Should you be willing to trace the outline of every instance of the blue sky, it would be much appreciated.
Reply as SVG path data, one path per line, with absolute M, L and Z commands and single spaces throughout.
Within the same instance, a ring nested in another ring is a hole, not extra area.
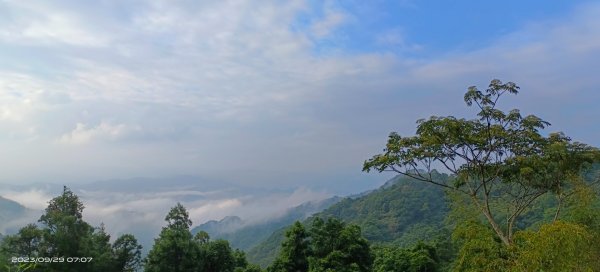
M 600 131 L 597 125 L 600 78 L 600 5 L 591 1 L 160 1 L 106 1 L 91 2 L 71 1 L 0 1 L 0 143 L 1 183 L 57 182 L 70 183 L 119 178 L 194 175 L 241 184 L 284 188 L 305 187 L 345 194 L 374 187 L 390 176 L 360 173 L 362 162 L 382 149 L 389 131 L 413 134 L 416 120 L 431 115 L 470 115 L 460 99 L 469 85 L 485 86 L 493 78 L 515 82 L 522 87 L 522 93 L 507 100 L 506 107 L 519 107 L 526 113 L 534 113 L 553 123 L 550 131 L 560 130 L 576 139 L 599 147 Z

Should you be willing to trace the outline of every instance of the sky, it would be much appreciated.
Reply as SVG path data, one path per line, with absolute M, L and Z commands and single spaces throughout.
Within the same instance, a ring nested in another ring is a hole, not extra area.
M 356 193 L 382 183 L 389 175 L 361 172 L 363 161 L 382 150 L 391 130 L 407 136 L 414 133 L 415 120 L 434 115 L 474 116 L 474 111 L 466 107 L 461 98 L 469 85 L 485 88 L 491 79 L 516 82 L 521 88 L 520 95 L 506 98 L 504 106 L 535 114 L 552 123 L 549 131 L 563 131 L 576 140 L 600 147 L 600 128 L 598 124 L 600 93 L 600 4 L 590 1 L 421 1 L 417 0 L 375 1 L 116 1 L 0 1 L 0 184 L 25 184 L 37 182 L 78 183 L 100 180 L 190 175 L 242 185 L 269 188 L 313 188 L 335 194 Z

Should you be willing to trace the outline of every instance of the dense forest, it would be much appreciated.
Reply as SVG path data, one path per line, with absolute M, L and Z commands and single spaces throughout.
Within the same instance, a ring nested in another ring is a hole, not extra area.
M 597 148 L 573 141 L 563 133 L 541 133 L 550 124 L 534 115 L 522 116 L 518 110 L 502 111 L 496 106 L 502 95 L 518 94 L 518 86 L 494 80 L 484 92 L 472 86 L 465 95 L 466 104 L 479 110 L 475 119 L 460 119 L 453 117 L 434 117 L 417 121 L 416 136 L 404 137 L 392 132 L 383 152 L 364 162 L 364 171 L 390 171 L 399 174 L 380 188 L 360 196 L 347 198 L 308 218 L 277 230 L 248 252 L 232 247 L 227 240 L 211 238 L 208 232 L 197 229 L 192 232 L 192 222 L 185 207 L 177 202 L 165 217 L 165 224 L 146 257 L 141 256 L 141 247 L 133 235 L 125 234 L 112 240 L 103 226 L 92 227 L 82 219 L 84 205 L 72 191 L 65 187 L 62 194 L 52 199 L 38 222 L 23 227 L 16 234 L 3 236 L 0 248 L 0 270 L 5 271 L 183 271 L 238 272 L 262 271 L 275 272 L 308 271 L 312 272 L 423 271 L 600 271 L 600 204 L 598 184 L 600 173 L 600 152 Z M 253 230 L 245 232 L 250 235 L 257 233 Z

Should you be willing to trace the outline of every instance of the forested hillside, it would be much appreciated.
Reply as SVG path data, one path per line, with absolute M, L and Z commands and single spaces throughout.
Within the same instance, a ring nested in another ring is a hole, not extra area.
M 348 223 L 360 226 L 364 237 L 373 243 L 388 243 L 401 246 L 408 246 L 422 240 L 427 241 L 438 238 L 445 226 L 444 221 L 449 211 L 449 207 L 443 190 L 432 185 L 420 182 L 404 176 L 396 176 L 380 188 L 358 198 L 346 198 L 312 217 L 334 217 Z M 249 261 L 265 266 L 271 263 L 278 251 L 277 250 L 284 238 L 285 229 L 279 229 L 263 242 L 248 252 Z M 448 179 L 447 175 L 435 173 L 440 178 Z M 307 225 L 313 218 L 309 218 L 306 222 Z
M 379 189 L 359 198 L 348 198 L 315 216 L 322 217 L 334 217 L 348 223 L 358 225 L 362 228 L 364 237 L 373 242 L 386 242 L 404 246 L 414 243 L 420 240 L 427 240 L 434 236 L 433 234 L 438 233 L 449 210 L 443 190 L 434 186 L 403 176 L 397 176 Z M 444 179 L 448 179 L 447 175 L 434 173 Z

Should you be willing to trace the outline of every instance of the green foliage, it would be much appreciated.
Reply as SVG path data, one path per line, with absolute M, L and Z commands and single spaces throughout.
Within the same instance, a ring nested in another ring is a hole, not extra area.
M 201 244 L 205 244 L 209 242 L 210 241 L 210 237 L 208 233 L 204 231 L 201 231 L 195 234 L 194 239 L 197 243 Z
M 17 255 L 15 256 L 39 256 L 40 244 L 42 243 L 42 239 L 43 231 L 34 224 L 29 224 L 22 228 L 21 228 L 17 234 L 13 236 L 8 236 L 4 238 L 3 245 L 11 248 L 4 248 L 3 251 L 12 253 Z
M 236 267 L 234 271 L 235 272 L 262 272 L 263 270 L 261 269 L 259 265 L 254 264 L 250 264 L 245 267 Z
M 570 189 L 571 181 L 577 177 L 594 162 L 600 159 L 599 149 L 573 141 L 562 133 L 552 133 L 546 137 L 539 132 L 551 124 L 533 115 L 523 117 L 517 109 L 505 112 L 497 108 L 497 103 L 504 94 L 518 94 L 519 87 L 511 82 L 505 83 L 493 79 L 484 93 L 473 86 L 468 88 L 463 100 L 469 106 L 476 106 L 479 110 L 475 119 L 459 119 L 452 116 L 444 117 L 433 117 L 417 120 L 416 136 L 403 137 L 396 133 L 391 133 L 383 153 L 374 156 L 365 162 L 362 170 L 393 171 L 432 184 L 467 195 L 505 246 L 511 246 L 517 220 L 531 205 L 536 199 L 548 193 L 555 194 L 560 198 Z M 434 165 L 441 165 L 453 175 L 451 179 L 441 180 L 431 175 Z M 502 212 L 507 220 L 498 221 L 503 216 L 497 214 Z M 499 222 L 506 222 L 503 227 Z
M 44 227 L 42 233 L 42 242 L 40 245 L 40 252 L 42 257 L 54 257 L 58 256 L 67 257 L 100 257 L 104 252 L 95 251 L 95 245 L 92 244 L 99 239 L 93 239 L 94 232 L 94 228 L 82 219 L 83 204 L 75 194 L 65 186 L 61 195 L 52 199 L 39 221 Z M 49 271 L 79 271 L 92 269 L 90 263 L 53 263 L 47 264 Z
M 368 241 L 362 236 L 360 227 L 356 225 L 347 225 L 335 218 L 328 218 L 326 222 L 317 217 L 313 222 L 310 230 L 311 246 L 311 255 L 309 258 L 309 263 L 310 271 L 370 271 L 372 264 L 372 258 Z
M 167 223 L 167 228 L 171 229 L 184 230 L 189 230 L 193 222 L 189 218 L 189 214 L 185 208 L 181 203 L 177 203 L 176 206 L 171 209 L 165 218 L 165 220 Z
M 600 223 L 600 203 L 596 189 L 582 181 L 578 181 L 571 195 L 566 199 L 562 220 L 547 224 L 543 224 L 538 230 L 530 230 L 518 232 L 515 239 L 516 243 L 514 250 L 513 270 L 518 271 L 600 271 Z M 588 174 L 585 178 L 592 178 Z
M 232 253 L 233 260 L 234 264 L 234 267 L 248 267 L 249 265 L 245 255 L 245 252 L 239 249 L 235 249 Z
M 141 252 L 142 246 L 138 244 L 137 239 L 131 234 L 125 234 L 117 238 L 112 246 L 114 254 L 115 262 L 115 268 L 119 271 L 127 272 L 131 272 L 135 271 L 140 267 L 141 263 Z
M 86 243 L 89 247 L 88 252 L 94 252 L 94 261 L 90 263 L 89 271 L 106 271 L 115 269 L 114 255 L 112 249 L 110 242 L 110 236 L 106 233 L 103 224 L 99 228 L 95 229 L 90 238 L 91 243 Z
M 586 227 L 591 231 L 600 235 L 600 199 L 597 187 L 587 185 L 585 182 L 579 182 L 571 195 L 566 200 L 565 210 L 563 220 L 581 225 Z
M 333 218 L 329 218 L 325 221 L 319 218 L 315 218 L 310 229 L 307 233 L 301 223 L 297 222 L 286 232 L 286 239 L 282 244 L 282 248 L 277 258 L 268 271 L 273 272 L 297 272 L 301 272 L 308 271 L 313 272 L 346 271 L 371 271 L 372 259 L 368 241 L 362 237 L 360 228 L 355 225 L 347 225 L 338 220 Z
M 507 248 L 502 245 L 500 240 L 491 229 L 483 224 L 482 216 L 476 212 L 475 206 L 460 194 L 449 194 L 451 201 L 451 210 L 448 221 L 453 230 L 454 245 L 459 249 L 457 258 L 454 263 L 454 270 L 459 271 L 595 271 L 600 269 L 597 256 L 600 256 L 600 232 L 598 228 L 600 224 L 600 205 L 595 188 L 589 185 L 589 182 L 580 181 L 572 183 L 573 189 L 569 195 L 564 196 L 562 205 L 563 211 L 560 215 L 563 221 L 555 221 L 558 203 L 555 197 L 548 195 L 539 198 L 532 204 L 532 208 L 523 214 L 514 237 L 514 244 Z
M 163 228 L 155 242 L 153 247 L 148 254 L 145 264 L 145 271 L 168 272 L 198 271 L 197 267 L 202 266 L 200 258 L 200 250 L 197 244 L 192 240 L 192 236 L 189 230 L 191 223 L 189 216 L 185 208 L 179 202 L 177 205 L 171 209 L 165 219 L 167 226 Z
M 308 234 L 302 224 L 297 221 L 292 226 L 285 234 L 286 238 L 283 242 L 278 256 L 269 269 L 269 272 L 300 272 L 308 270 L 308 258 L 310 255 L 308 238 Z
M 508 264 L 508 251 L 490 228 L 482 224 L 478 221 L 467 221 L 456 226 L 452 234 L 453 242 L 459 246 L 459 250 L 453 267 L 454 271 L 506 271 Z
M 411 178 L 398 176 L 381 188 L 362 197 L 354 199 L 347 198 L 322 212 L 318 216 L 328 217 L 332 216 L 346 222 L 360 226 L 363 230 L 364 236 L 371 242 L 385 242 L 394 241 L 397 245 L 408 246 L 420 240 L 427 240 L 431 237 L 419 231 L 414 231 L 416 227 L 420 228 L 431 225 L 431 229 L 439 229 L 443 227 L 443 222 L 449 210 L 443 190 L 431 185 L 418 182 Z M 435 172 L 431 173 L 441 180 L 449 176 Z
M 236 262 L 240 264 L 240 259 L 236 260 L 230 247 L 228 241 L 219 239 L 208 243 L 204 245 L 204 251 L 203 249 L 204 257 L 204 271 L 227 272 L 232 272 L 236 266 Z
M 583 226 L 571 223 L 556 221 L 556 222 L 542 226 L 538 232 L 524 231 L 517 234 L 516 239 L 516 244 L 513 270 L 518 271 L 600 271 L 600 261 L 597 256 L 600 256 L 600 248 L 597 237 Z
M 403 259 L 410 259 L 408 253 L 420 240 L 436 249 L 436 271 L 449 271 L 453 266 L 455 271 L 500 271 L 511 269 L 514 258 L 514 252 L 505 247 L 492 229 L 485 222 L 485 218 L 467 195 L 451 191 L 445 196 L 441 188 L 423 183 L 416 183 L 411 178 L 397 177 L 379 189 L 354 199 L 344 200 L 319 214 L 340 217 L 346 221 L 359 223 L 361 227 L 373 226 L 372 230 L 381 230 L 378 235 L 370 235 L 370 241 L 376 244 L 375 248 L 386 247 L 405 253 L 396 253 Z M 560 216 L 561 220 L 565 220 L 584 226 L 593 233 L 600 233 L 591 227 L 599 225 L 600 203 L 597 198 L 597 191 L 582 181 L 563 202 L 563 211 Z M 517 230 L 536 230 L 553 220 L 558 203 L 555 196 L 548 194 L 533 201 L 531 207 L 516 222 Z M 268 248 L 268 245 L 284 242 L 284 231 L 274 233 L 269 242 L 261 244 L 271 251 L 251 251 L 251 253 L 259 252 L 265 256 L 273 255 L 277 257 L 281 249 L 274 251 L 278 247 Z M 498 213 L 496 218 L 499 222 L 507 219 L 506 214 Z M 374 269 L 383 263 L 375 254 Z M 396 229 L 385 227 L 394 222 L 398 226 L 405 226 Z M 421 209 L 426 202 L 428 207 L 441 207 L 438 209 Z M 424 211 L 419 215 L 411 216 L 413 211 Z M 397 263 L 387 262 L 389 266 L 395 265 L 400 266 L 402 262 Z M 450 240 L 450 235 L 448 229 L 452 230 L 454 239 Z M 304 223 L 309 225 L 313 222 L 309 220 Z
M 275 260 L 278 255 L 280 250 L 280 246 L 285 239 L 286 228 L 282 228 L 273 232 L 269 237 L 259 244 L 247 252 L 247 254 L 249 261 L 257 264 L 264 268 L 271 264 Z
M 434 246 L 423 243 L 418 243 L 410 248 L 403 248 L 391 246 L 377 246 L 373 248 L 375 258 L 374 259 L 373 271 L 376 272 L 403 271 L 410 272 L 430 272 L 439 271 L 440 260 L 437 254 L 437 250 Z

